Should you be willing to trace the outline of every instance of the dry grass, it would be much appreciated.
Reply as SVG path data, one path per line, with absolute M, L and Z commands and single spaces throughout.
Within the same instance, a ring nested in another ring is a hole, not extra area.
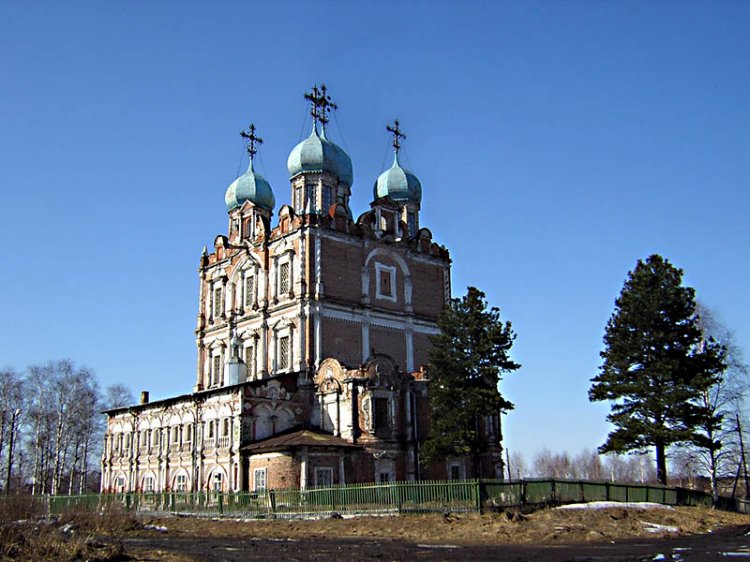
M 473 514 L 426 515 L 375 517 L 361 517 L 348 519 L 235 521 L 186 518 L 171 518 L 151 519 L 145 522 L 167 527 L 167 536 L 193 536 L 235 538 L 257 537 L 262 538 L 389 538 L 421 543 L 486 544 L 539 544 L 618 540 L 627 538 L 667 536 L 667 531 L 652 532 L 647 523 L 679 528 L 679 534 L 704 533 L 731 526 L 750 526 L 750 516 L 698 508 L 689 508 L 641 510 L 615 508 L 617 509 L 570 511 L 548 509 L 525 515 L 511 512 L 481 515 Z M 138 534 L 155 532 L 137 530 Z
M 4 507 L 0 524 L 0 560 L 41 560 L 55 562 L 79 561 L 108 562 L 131 560 L 124 552 L 121 539 L 124 534 L 135 529 L 139 524 L 133 516 L 117 509 L 112 509 L 99 513 L 90 513 L 80 510 L 72 510 L 56 518 L 42 518 L 35 506 L 27 497 L 20 497 Z M 101 535 L 108 537 L 105 542 L 96 538 Z

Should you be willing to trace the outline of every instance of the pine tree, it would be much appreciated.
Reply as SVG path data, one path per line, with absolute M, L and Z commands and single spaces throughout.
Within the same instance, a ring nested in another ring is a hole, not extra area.
M 452 299 L 438 321 L 440 334 L 432 338 L 433 345 L 428 372 L 430 379 L 430 399 L 432 410 L 430 434 L 421 451 L 424 462 L 455 456 L 471 455 L 474 459 L 475 476 L 479 475 L 478 457 L 486 449 L 487 441 L 482 434 L 482 418 L 486 416 L 499 416 L 500 412 L 513 409 L 513 404 L 501 397 L 498 387 L 502 373 L 517 370 L 520 366 L 507 356 L 516 337 L 510 323 L 501 321 L 499 309 L 494 307 L 488 310 L 484 293 L 470 286 L 462 299 Z
M 654 446 L 656 455 L 657 478 L 663 485 L 667 483 L 666 450 L 671 444 L 697 441 L 701 439 L 694 429 L 698 422 L 705 424 L 712 415 L 700 404 L 703 393 L 718 381 L 724 368 L 722 347 L 714 342 L 704 340 L 698 323 L 694 289 L 682 286 L 682 270 L 675 267 L 659 255 L 651 255 L 645 262 L 640 260 L 630 273 L 615 304 L 615 310 L 607 324 L 604 339 L 605 349 L 600 354 L 603 360 L 599 375 L 592 379 L 589 397 L 592 401 L 608 400 L 613 402 L 608 419 L 615 427 L 599 449 L 600 453 L 638 451 Z

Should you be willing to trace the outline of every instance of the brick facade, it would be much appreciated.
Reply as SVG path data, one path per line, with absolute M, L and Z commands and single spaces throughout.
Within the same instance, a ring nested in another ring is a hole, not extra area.
M 437 318 L 450 296 L 450 258 L 447 250 L 433 242 L 431 232 L 418 226 L 419 201 L 400 202 L 386 196 L 372 202 L 371 208 L 354 220 L 348 205 L 350 179 L 324 168 L 303 170 L 291 178 L 291 205 L 281 205 L 276 225 L 272 225 L 272 210 L 245 199 L 229 210 L 227 235 L 216 236 L 212 251 L 203 250 L 199 266 L 200 287 L 196 330 L 197 364 L 193 392 L 173 398 L 109 411 L 102 466 L 102 490 L 253 490 L 256 474 L 265 487 L 283 488 L 311 485 L 316 481 L 337 483 L 425 477 L 417 451 L 429 428 L 428 381 L 420 367 L 428 362 L 431 335 L 437 334 Z M 256 445 L 287 435 L 292 439 L 260 454 Z M 293 441 L 314 438 L 299 428 L 317 432 L 325 445 Z M 427 472 L 437 477 L 448 465 Z M 498 465 L 499 444 L 490 463 Z M 323 199 L 332 205 L 323 209 Z

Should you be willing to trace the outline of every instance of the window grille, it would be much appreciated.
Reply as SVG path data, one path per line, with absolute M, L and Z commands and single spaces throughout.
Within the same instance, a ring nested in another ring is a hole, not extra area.
M 290 266 L 289 262 L 285 262 L 280 265 L 279 282 L 279 291 L 282 295 L 289 292 L 290 278 Z
M 214 303 L 213 316 L 217 317 L 221 316 L 223 310 L 222 293 L 222 287 L 217 287 L 214 291 Z
M 248 369 L 252 369 L 253 359 L 253 346 L 249 345 L 245 347 L 244 354 L 244 360 L 246 365 Z
M 254 276 L 249 276 L 245 278 L 245 298 L 244 302 L 246 307 L 251 307 L 255 302 L 255 280 Z
M 295 210 L 298 214 L 302 214 L 304 212 L 303 203 L 303 189 L 300 187 L 295 189 L 294 194 L 295 199 L 294 202 L 294 206 Z
M 221 362 L 221 356 L 213 356 L 213 366 L 212 371 L 213 380 L 211 384 L 216 385 L 220 384 L 221 368 L 222 367 Z
M 279 369 L 283 370 L 289 368 L 290 358 L 289 339 L 288 335 L 280 338 L 279 343 Z

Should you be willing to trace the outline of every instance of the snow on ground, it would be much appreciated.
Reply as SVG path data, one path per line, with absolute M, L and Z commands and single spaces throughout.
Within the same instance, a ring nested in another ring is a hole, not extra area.
M 663 509 L 674 510 L 674 507 L 651 502 L 625 502 L 603 501 L 595 501 L 597 502 L 571 504 L 560 506 L 556 509 L 564 510 L 613 509 Z

